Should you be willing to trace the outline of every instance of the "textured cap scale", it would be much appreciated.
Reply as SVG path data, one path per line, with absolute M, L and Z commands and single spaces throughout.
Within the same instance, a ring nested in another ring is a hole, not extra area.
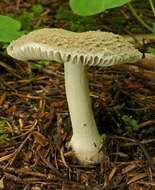
M 11 43 L 7 48 L 8 54 L 17 59 L 22 60 L 37 60 L 44 59 L 53 60 L 59 62 L 66 62 L 70 61 L 74 63 L 81 63 L 85 65 L 93 66 L 109 66 L 117 64 L 126 63 L 130 63 L 138 61 L 143 55 L 137 50 L 125 39 L 119 35 L 114 34 L 109 32 L 93 31 L 78 33 L 73 32 L 62 29 L 52 29 L 46 28 L 37 30 L 25 35 Z

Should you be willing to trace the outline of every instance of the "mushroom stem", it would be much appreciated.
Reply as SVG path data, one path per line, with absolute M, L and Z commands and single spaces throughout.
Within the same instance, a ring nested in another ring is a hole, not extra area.
M 104 152 L 100 151 L 102 146 L 102 139 L 97 129 L 92 109 L 90 96 L 89 95 L 89 88 L 86 67 L 80 63 L 76 64 L 72 64 L 68 62 L 67 61 L 64 65 L 65 79 L 65 84 L 67 100 L 72 124 L 73 134 L 70 144 L 75 152 L 78 159 L 83 163 L 87 164 L 101 161 L 103 157 L 103 153 Z

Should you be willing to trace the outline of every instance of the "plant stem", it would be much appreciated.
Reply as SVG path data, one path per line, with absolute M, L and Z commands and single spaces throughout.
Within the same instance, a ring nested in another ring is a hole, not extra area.
M 133 6 L 129 3 L 128 2 L 128 7 L 131 12 L 136 19 L 140 22 L 142 26 L 151 32 L 152 32 L 152 28 L 145 22 L 144 21 L 136 12 L 136 11 Z
M 152 0 L 149 0 L 150 5 L 154 16 L 155 16 L 155 8 Z

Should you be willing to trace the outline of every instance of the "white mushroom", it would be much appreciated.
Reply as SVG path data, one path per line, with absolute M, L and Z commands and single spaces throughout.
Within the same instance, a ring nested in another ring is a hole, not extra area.
M 119 64 L 136 62 L 142 58 L 142 54 L 137 50 L 126 40 L 120 36 L 109 32 L 93 31 L 77 33 L 60 29 L 50 29 L 46 28 L 44 29 L 36 30 L 18 39 L 10 44 L 7 49 L 9 55 L 19 60 L 36 60 L 43 59 L 54 60 L 58 62 L 64 63 L 65 83 L 66 93 L 72 125 L 73 133 L 70 143 L 78 158 L 83 164 L 98 163 L 104 158 L 104 153 L 100 150 L 103 144 L 102 139 L 97 129 L 91 105 L 91 101 L 89 95 L 89 90 L 87 72 L 87 66 L 99 66 L 104 67 Z

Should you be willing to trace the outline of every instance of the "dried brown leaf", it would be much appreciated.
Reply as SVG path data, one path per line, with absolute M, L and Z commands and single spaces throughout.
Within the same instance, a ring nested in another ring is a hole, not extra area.
M 0 162 L 2 162 L 6 160 L 8 160 L 14 156 L 14 153 L 12 153 L 7 155 L 6 155 L 0 158 Z
M 117 170 L 117 167 L 115 166 L 110 173 L 108 178 L 109 182 L 111 181 Z
M 44 147 L 45 146 L 48 144 L 48 140 L 44 135 L 37 131 L 35 131 L 34 130 L 33 135 L 35 139 L 40 145 Z
M 137 181 L 146 177 L 147 175 L 147 173 L 139 173 L 137 174 L 133 177 L 127 182 L 128 185 Z
M 133 163 L 126 166 L 126 167 L 122 169 L 122 173 L 124 174 L 127 173 L 132 170 L 136 168 L 137 166 L 137 164 Z

